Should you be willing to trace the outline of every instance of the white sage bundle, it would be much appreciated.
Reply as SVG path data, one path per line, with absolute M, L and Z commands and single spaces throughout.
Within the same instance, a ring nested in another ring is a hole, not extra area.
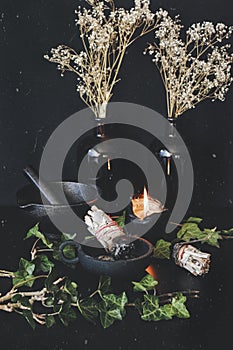
M 205 252 L 201 251 L 189 244 L 177 243 L 175 245 L 173 249 L 173 255 L 175 262 L 177 265 L 186 269 L 194 275 L 196 276 L 201 275 L 208 273 L 210 266 L 210 254 Z
M 124 257 L 125 259 L 133 247 L 133 244 L 128 242 L 127 236 L 121 227 L 108 215 L 102 210 L 96 207 L 97 206 L 92 206 L 85 217 L 85 222 L 87 226 L 90 233 L 96 237 L 96 238 L 101 244 L 105 249 L 109 253 L 114 256 L 114 258 L 118 259 Z

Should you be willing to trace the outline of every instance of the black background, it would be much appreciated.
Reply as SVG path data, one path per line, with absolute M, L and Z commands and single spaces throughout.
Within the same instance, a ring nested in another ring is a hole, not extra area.
M 78 30 L 74 23 L 75 16 L 74 11 L 81 1 L 45 1 L 41 0 L 33 1 L 25 1 L 1 0 L 1 38 L 0 43 L 1 47 L 0 94 L 0 142 L 1 156 L 0 179 L 0 204 L 15 204 L 15 191 L 26 182 L 22 174 L 22 168 L 30 162 L 37 167 L 45 144 L 49 136 L 60 123 L 75 112 L 85 107 L 81 101 L 75 88 L 77 78 L 69 72 L 62 79 L 55 65 L 46 61 L 42 56 L 62 42 L 79 49 L 80 45 Z M 196 183 L 193 199 L 196 205 L 205 207 L 210 205 L 229 207 L 233 207 L 233 185 L 231 180 L 233 175 L 233 144 L 232 133 L 233 121 L 231 113 L 233 94 L 231 89 L 224 103 L 219 102 L 203 101 L 195 110 L 187 111 L 179 120 L 177 126 L 190 151 L 193 162 Z M 159 75 L 149 57 L 143 56 L 142 52 L 147 42 L 153 41 L 153 33 L 140 39 L 129 49 L 124 61 L 120 74 L 122 80 L 115 88 L 112 101 L 120 101 L 141 104 L 156 110 L 166 116 L 165 94 Z M 204 20 L 221 21 L 231 25 L 232 15 L 232 5 L 230 0 L 182 1 L 164 1 L 152 1 L 152 8 L 156 9 L 160 7 L 166 8 L 173 15 L 179 13 L 185 26 Z M 75 179 L 76 174 L 70 172 L 69 177 Z M 129 6 L 132 2 L 124 0 L 125 6 Z
M 22 169 L 28 162 L 38 166 L 43 149 L 49 136 L 60 123 L 72 114 L 85 107 L 75 90 L 76 77 L 68 73 L 62 79 L 55 66 L 44 60 L 43 55 L 49 52 L 50 48 L 62 43 L 78 48 L 80 44 L 78 30 L 74 23 L 74 11 L 81 2 L 77 0 L 36 0 L 32 1 L 0 0 L 0 141 L 1 158 L 0 169 L 0 197 L 2 228 L 1 266 L 16 268 L 18 258 L 25 254 L 25 246 L 21 244 L 24 231 L 32 225 L 16 211 L 3 207 L 15 205 L 15 193 L 26 181 L 22 174 Z M 157 268 L 162 291 L 189 288 L 199 288 L 203 293 L 200 301 L 190 302 L 192 316 L 190 320 L 165 322 L 159 324 L 143 323 L 132 314 L 127 320 L 106 331 L 82 321 L 68 329 L 58 326 L 51 330 L 39 329 L 33 333 L 18 315 L 1 315 L 1 331 L 0 344 L 10 349 L 72 349 L 81 348 L 143 349 L 217 349 L 222 345 L 226 349 L 231 349 L 231 330 L 233 305 L 231 300 L 232 276 L 231 242 L 225 243 L 221 251 L 213 250 L 214 256 L 212 270 L 206 278 L 194 278 L 172 264 L 165 263 Z M 179 120 L 177 126 L 191 153 L 195 175 L 195 186 L 191 209 L 193 215 L 206 215 L 211 225 L 233 226 L 231 221 L 233 202 L 233 167 L 232 106 L 233 92 L 232 87 L 224 103 L 207 101 L 201 104 L 194 110 L 186 112 Z M 158 74 L 150 59 L 141 54 L 146 44 L 153 40 L 153 33 L 139 40 L 128 50 L 120 74 L 122 80 L 115 88 L 112 101 L 131 102 L 147 106 L 166 116 L 166 108 L 163 87 Z M 179 0 L 170 0 L 156 1 L 152 0 L 152 9 L 163 7 L 173 15 L 179 13 L 185 26 L 202 20 L 219 21 L 231 25 L 233 4 L 230 0 L 197 0 L 193 1 Z M 116 0 L 116 4 L 132 4 L 127 0 L 121 1 Z M 72 165 L 68 177 L 75 178 Z

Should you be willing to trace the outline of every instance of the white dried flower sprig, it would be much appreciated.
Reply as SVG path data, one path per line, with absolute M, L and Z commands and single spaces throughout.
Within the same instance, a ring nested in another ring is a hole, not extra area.
M 181 31 L 183 27 L 177 15 L 173 20 L 168 14 L 168 12 L 160 9 L 157 13 L 157 20 L 160 16 L 161 21 L 155 32 L 155 43 L 149 45 L 144 53 L 147 53 L 153 56 L 153 61 L 159 69 L 166 91 L 168 118 L 176 118 L 181 115 L 187 110 L 193 108 L 201 101 L 210 98 L 213 102 L 217 99 L 224 101 L 226 94 L 233 79 L 231 73 L 231 65 L 233 61 L 233 55 L 228 52 L 230 44 L 225 45 L 221 44 L 224 39 L 229 39 L 233 31 L 233 27 L 228 27 L 222 23 L 214 24 L 210 22 L 197 23 L 192 25 L 186 32 L 186 39 L 184 43 L 181 38 Z
M 113 0 L 85 0 L 91 7 L 88 9 L 79 7 L 76 13 L 77 16 L 76 23 L 79 27 L 84 50 L 79 52 L 65 45 L 61 45 L 51 50 L 51 56 L 46 55 L 45 58 L 57 64 L 63 75 L 65 71 L 71 71 L 78 75 L 77 91 L 79 92 L 81 98 L 92 110 L 97 118 L 104 118 L 106 115 L 106 108 L 108 103 L 112 96 L 113 87 L 119 80 L 118 75 L 127 47 L 138 38 L 152 30 L 156 27 L 154 15 L 149 8 L 150 0 L 135 0 L 135 4 L 133 8 L 127 10 L 123 8 L 116 8 Z

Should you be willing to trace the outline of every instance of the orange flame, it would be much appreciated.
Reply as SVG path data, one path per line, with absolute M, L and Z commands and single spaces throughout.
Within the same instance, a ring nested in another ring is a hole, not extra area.
M 111 162 L 109 157 L 108 159 L 107 164 L 107 168 L 109 172 L 111 169 Z
M 167 158 L 167 175 L 170 176 L 171 161 L 171 159 L 170 158 L 171 157 Z
M 149 274 L 156 280 L 157 280 L 156 270 L 155 269 L 153 265 L 149 265 L 146 269 L 145 271 Z
M 148 195 L 147 192 L 146 187 L 144 187 L 143 198 L 144 215 L 144 217 L 146 217 L 149 209 Z

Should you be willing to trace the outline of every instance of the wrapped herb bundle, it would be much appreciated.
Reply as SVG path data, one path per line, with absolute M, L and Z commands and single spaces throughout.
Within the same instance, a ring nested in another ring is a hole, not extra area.
M 125 233 L 121 227 L 108 215 L 104 211 L 100 209 L 93 205 L 85 217 L 85 222 L 87 226 L 90 233 L 96 237 L 96 238 L 110 255 L 116 260 L 121 259 L 125 259 L 130 258 L 132 252 L 134 247 L 134 244 L 130 242 L 129 237 Z
M 190 244 L 176 243 L 173 249 L 173 255 L 175 262 L 177 265 L 186 269 L 194 275 L 196 276 L 201 275 L 208 273 L 210 266 L 210 254 L 199 250 Z

